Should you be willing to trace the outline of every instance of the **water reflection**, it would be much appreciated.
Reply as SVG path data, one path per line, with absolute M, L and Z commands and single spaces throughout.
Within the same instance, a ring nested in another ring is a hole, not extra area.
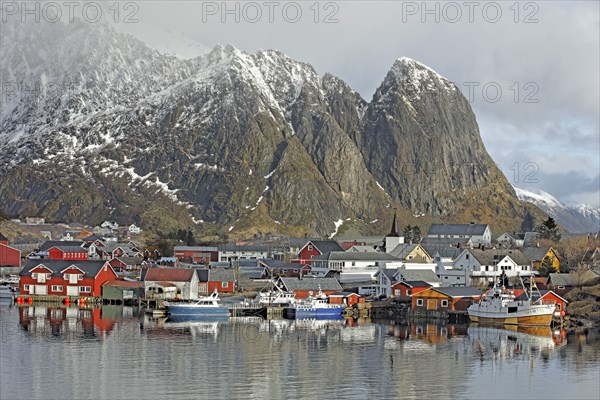
M 60 338 L 66 336 L 74 338 L 80 337 L 85 338 L 92 338 L 109 334 L 119 320 L 132 319 L 138 318 L 140 314 L 138 308 L 112 305 L 103 305 L 99 307 L 85 306 L 78 307 L 37 305 L 18 305 L 19 326 L 21 330 L 32 336 L 40 336 Z

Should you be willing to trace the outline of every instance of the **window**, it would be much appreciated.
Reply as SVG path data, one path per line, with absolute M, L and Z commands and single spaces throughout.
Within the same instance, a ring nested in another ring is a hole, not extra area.
M 49 279 L 47 280 L 51 279 L 51 274 L 46 274 L 46 279 Z
M 565 286 L 557 286 L 557 289 L 565 289 Z
M 52 285 L 52 288 L 51 288 L 53 292 L 62 292 L 63 290 L 63 286 L 61 285 Z
M 296 273 L 298 272 L 298 269 L 293 269 L 293 272 Z
M 412 295 L 412 290 L 411 289 L 407 289 L 406 293 L 408 296 Z
M 222 282 L 222 288 L 228 288 L 229 286 L 229 282 Z
M 32 277 L 33 279 L 37 279 L 37 275 L 39 274 L 36 273 L 32 273 Z
M 29 286 L 28 284 L 24 284 L 23 286 L 23 290 L 25 291 L 29 291 Z
M 309 245 L 308 248 L 309 251 L 312 251 L 313 250 L 313 246 L 311 245 Z
M 469 254 L 466 254 L 466 259 L 469 260 Z
M 441 300 L 441 307 L 448 307 L 448 300 Z
M 79 289 L 80 293 L 90 293 L 91 291 L 91 287 L 87 286 L 80 286 Z
M 83 274 L 78 274 L 78 280 L 81 280 L 79 281 L 83 280 Z
M 447 280 L 448 278 L 448 276 L 446 276 L 443 278 Z
M 561 310 L 561 304 L 556 304 L 556 308 L 557 310 Z
M 417 299 L 417 303 L 416 301 L 417 306 L 423 306 L 423 299 Z

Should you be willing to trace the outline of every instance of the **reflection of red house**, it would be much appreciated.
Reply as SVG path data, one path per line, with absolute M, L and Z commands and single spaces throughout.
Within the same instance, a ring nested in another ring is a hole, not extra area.
M 75 246 L 66 246 L 58 245 L 51 247 L 48 251 L 48 255 L 50 260 L 88 260 L 88 254 L 87 250 L 81 247 Z
M 332 240 L 311 240 L 302 247 L 299 252 L 296 259 L 290 261 L 293 263 L 311 264 L 313 258 L 333 251 L 344 251 L 343 247 L 336 241 Z
M 392 293 L 395 298 L 402 297 L 409 297 L 433 286 L 428 283 L 423 281 L 402 281 L 392 285 Z
M 7 238 L 0 233 L 0 266 L 13 267 L 21 267 L 21 253 L 20 251 L 9 246 Z
M 103 261 L 91 261 L 87 260 L 81 261 L 34 259 L 28 261 L 20 273 L 20 294 L 25 295 L 87 296 L 100 297 L 102 284 L 108 281 L 116 279 L 117 275 L 109 264 Z

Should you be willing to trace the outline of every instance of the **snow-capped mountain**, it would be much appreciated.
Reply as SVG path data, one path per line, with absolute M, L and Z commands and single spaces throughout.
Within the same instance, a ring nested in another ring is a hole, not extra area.
M 566 205 L 547 192 L 540 190 L 533 192 L 515 187 L 516 194 L 520 200 L 534 204 L 556 220 L 562 226 L 571 232 L 579 233 L 582 232 L 596 232 L 600 231 L 600 208 L 596 208 L 586 204 L 571 206 Z
M 247 53 L 230 46 L 217 46 L 208 53 L 189 60 L 165 54 L 108 25 L 81 22 L 48 24 L 14 22 L 1 25 L 0 71 L 4 80 L 15 86 L 0 112 L 0 208 L 10 215 L 42 215 L 54 220 L 99 222 L 106 219 L 134 222 L 163 229 L 196 223 L 234 233 L 251 227 L 257 232 L 319 233 L 327 236 L 353 222 L 369 229 L 370 221 L 381 220 L 395 204 L 409 215 L 425 213 L 440 220 L 493 222 L 499 229 L 516 229 L 524 217 L 540 211 L 518 201 L 511 186 L 485 150 L 472 109 L 456 85 L 429 68 L 407 57 L 396 60 L 369 103 L 340 79 L 329 74 L 320 77 L 312 67 L 273 49 Z

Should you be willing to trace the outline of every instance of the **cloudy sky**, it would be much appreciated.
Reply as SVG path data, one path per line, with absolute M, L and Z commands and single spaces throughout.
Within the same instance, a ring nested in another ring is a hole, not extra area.
M 134 19 L 140 22 L 119 25 L 161 47 L 168 43 L 176 50 L 188 56 L 197 50 L 191 43 L 198 43 L 210 48 L 216 44 L 231 44 L 248 52 L 270 48 L 279 49 L 291 57 L 312 64 L 321 75 L 328 72 L 341 77 L 368 101 L 396 58 L 407 56 L 422 62 L 459 85 L 472 102 L 487 149 L 513 184 L 527 190 L 545 189 L 566 203 L 584 202 L 600 207 L 599 52 L 599 1 L 475 2 L 326 1 L 262 2 L 145 1 L 136 3 L 138 9 L 122 10 L 122 16 L 135 11 Z

